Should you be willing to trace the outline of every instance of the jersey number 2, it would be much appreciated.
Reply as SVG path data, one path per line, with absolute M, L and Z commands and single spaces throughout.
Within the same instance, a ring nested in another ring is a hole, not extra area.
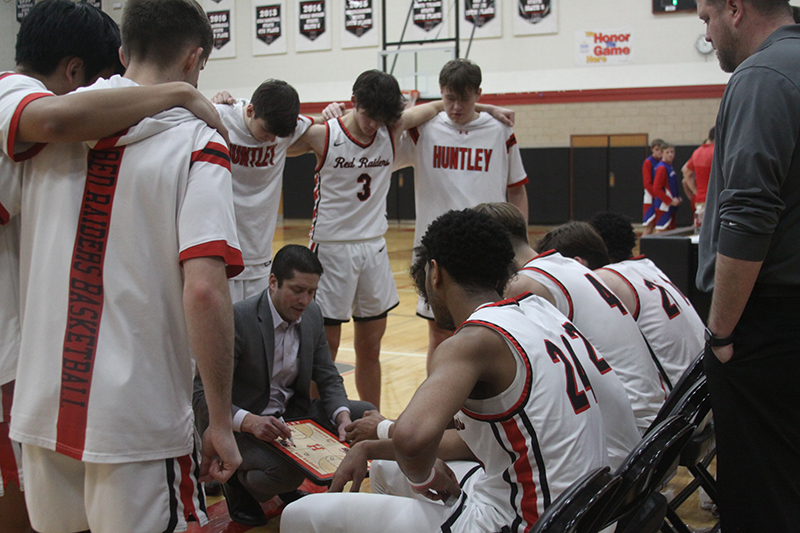
M 361 175 L 357 178 L 357 182 L 362 184 L 362 190 L 357 193 L 357 198 L 362 202 L 367 200 L 371 195 L 371 177 L 366 173 Z

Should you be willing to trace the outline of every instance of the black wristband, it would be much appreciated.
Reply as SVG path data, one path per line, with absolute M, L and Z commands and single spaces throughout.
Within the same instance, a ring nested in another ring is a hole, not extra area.
M 711 347 L 718 347 L 727 346 L 733 343 L 734 338 L 734 334 L 732 332 L 729 336 L 722 338 L 718 337 L 707 327 L 705 330 L 705 335 L 704 335 L 706 344 Z

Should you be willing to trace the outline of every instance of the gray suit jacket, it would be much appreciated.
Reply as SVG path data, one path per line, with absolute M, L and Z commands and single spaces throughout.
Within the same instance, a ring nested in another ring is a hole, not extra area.
M 233 413 L 243 409 L 259 415 L 269 403 L 270 387 L 274 345 L 274 326 L 268 301 L 269 293 L 269 289 L 234 305 L 235 336 L 234 367 L 232 394 Z M 300 324 L 300 339 L 298 357 L 298 375 L 293 387 L 295 393 L 288 403 L 284 416 L 286 420 L 307 417 L 311 414 L 311 402 L 309 392 L 311 380 L 315 380 L 320 395 L 321 405 L 328 418 L 340 407 L 349 405 L 342 379 L 331 358 L 320 309 L 313 301 L 304 312 Z M 202 433 L 208 425 L 208 412 L 202 382 L 199 375 L 194 380 L 193 404 L 198 428 Z

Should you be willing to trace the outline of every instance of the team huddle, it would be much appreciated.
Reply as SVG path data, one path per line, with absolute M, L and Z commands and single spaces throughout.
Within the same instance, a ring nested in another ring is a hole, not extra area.
M 351 106 L 333 102 L 319 117 L 301 116 L 298 92 L 285 81 L 268 79 L 245 101 L 220 92 L 209 102 L 195 89 L 214 42 L 210 22 L 196 0 L 127 0 L 120 30 L 106 14 L 83 2 L 42 0 L 24 18 L 17 41 L 15 71 L 0 74 L 0 326 L 0 507 L 3 530 L 48 533 L 185 531 L 189 521 L 208 522 L 203 483 L 220 482 L 232 520 L 255 527 L 267 522 L 261 504 L 277 496 L 284 504 L 281 531 L 527 531 L 567 487 L 598 466 L 619 467 L 652 424 L 673 385 L 703 350 L 703 323 L 687 298 L 651 260 L 633 253 L 637 240 L 630 218 L 612 212 L 556 227 L 535 244 L 528 241 L 526 176 L 509 109 L 481 104 L 481 68 L 466 59 L 451 60 L 439 72 L 442 100 L 409 107 L 394 77 L 378 70 L 364 71 L 353 83 Z M 419 295 L 417 314 L 428 323 L 427 377 L 396 421 L 382 417 L 380 350 L 389 312 L 400 303 L 386 250 L 386 200 L 393 170 L 414 167 L 416 222 L 410 273 Z M 297 490 L 304 480 L 268 443 L 292 438 L 286 420 L 309 418 L 353 445 L 336 472 L 329 493 L 309 495 Z M 313 216 L 308 247 L 288 245 L 272 256 L 286 158 L 311 153 L 316 157 Z M 643 170 L 645 232 L 674 228 L 674 210 L 680 202 L 671 145 L 658 141 Z M 349 401 L 335 364 L 343 322 L 354 321 L 355 379 L 360 401 Z M 372 494 L 357 492 L 369 468 Z M 692 190 L 705 202 L 705 184 Z

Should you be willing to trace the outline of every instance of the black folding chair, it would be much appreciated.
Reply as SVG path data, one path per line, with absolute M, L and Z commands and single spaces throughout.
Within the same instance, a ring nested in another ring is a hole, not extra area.
M 631 452 L 614 474 L 621 480 L 616 493 L 598 519 L 601 529 L 617 521 L 616 533 L 654 533 L 660 529 L 667 511 L 665 498 L 654 491 L 659 487 L 674 468 L 680 456 L 681 451 L 691 437 L 694 428 L 685 417 L 677 415 L 668 418 L 651 429 L 639 444 Z M 644 515 L 638 511 L 647 511 Z
M 611 475 L 609 467 L 603 467 L 590 472 L 575 482 L 554 501 L 548 507 L 532 528 L 532 533 L 594 533 L 598 531 L 597 526 L 598 517 L 613 496 L 621 480 Z

